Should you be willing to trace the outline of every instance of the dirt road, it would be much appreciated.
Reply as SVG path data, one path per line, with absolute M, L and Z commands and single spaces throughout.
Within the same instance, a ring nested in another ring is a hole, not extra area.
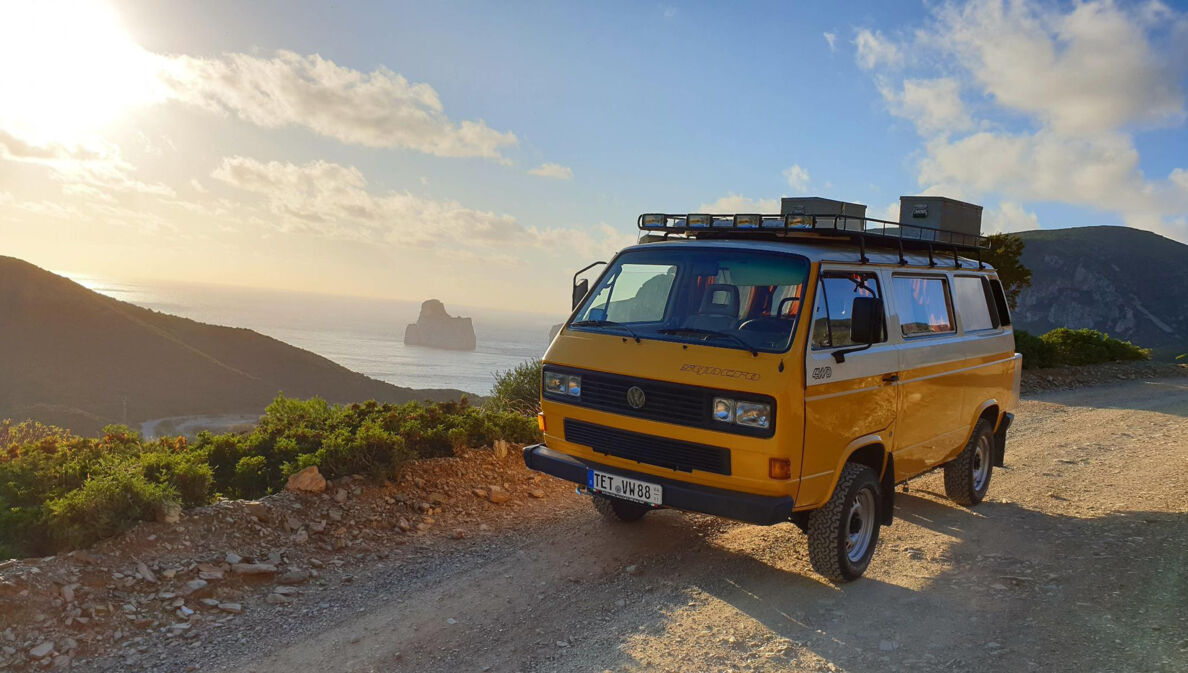
M 1188 671 L 1188 384 L 1167 380 L 1098 387 L 1041 396 L 1023 402 L 1008 447 L 1008 469 L 995 471 L 988 499 L 971 512 L 946 502 L 939 474 L 918 479 L 898 499 L 897 520 L 883 535 L 865 579 L 838 587 L 824 582 L 807 566 L 805 538 L 792 524 L 760 528 L 668 511 L 651 514 L 636 525 L 604 523 L 582 497 L 548 498 L 522 528 L 356 576 L 322 617 L 290 625 L 285 633 L 243 633 L 221 659 L 201 666 L 262 673 L 308 671 L 922 671 Z

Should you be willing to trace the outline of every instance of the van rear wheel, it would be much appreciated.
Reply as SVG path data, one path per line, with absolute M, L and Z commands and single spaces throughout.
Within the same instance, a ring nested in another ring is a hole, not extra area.
M 620 499 L 593 494 L 592 499 L 595 509 L 604 517 L 610 520 L 627 523 L 638 521 L 652 509 L 648 506 Z
M 881 522 L 879 514 L 879 485 L 875 473 L 869 466 L 851 463 L 846 465 L 830 499 L 823 507 L 809 513 L 807 529 L 809 558 L 814 570 L 829 580 L 837 582 L 854 580 L 861 576 L 868 566 L 877 544 Z
M 994 440 L 992 424 L 984 418 L 978 421 L 967 445 L 959 455 L 944 466 L 944 481 L 946 494 L 953 502 L 967 507 L 971 507 L 981 502 L 988 490 L 993 468 Z

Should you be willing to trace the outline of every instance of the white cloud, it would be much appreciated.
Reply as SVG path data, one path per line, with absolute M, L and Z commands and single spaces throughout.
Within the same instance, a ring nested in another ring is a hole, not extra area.
M 695 212 L 719 214 L 752 213 L 772 214 L 780 212 L 781 206 L 779 199 L 752 199 L 731 192 L 727 195 L 713 202 L 700 204 Z
M 898 90 L 885 83 L 879 87 L 891 114 L 913 121 L 922 136 L 931 136 L 940 133 L 969 130 L 973 123 L 960 97 L 960 85 L 955 78 L 946 77 L 934 79 L 905 79 Z
M 823 36 L 826 41 L 831 52 L 836 52 L 836 34 L 829 32 L 824 32 Z
M 897 66 L 903 63 L 903 54 L 897 45 L 883 36 L 881 32 L 861 29 L 857 31 L 854 43 L 856 47 L 856 60 L 860 67 L 869 70 L 879 66 Z
M 64 161 L 92 161 L 107 158 L 107 153 L 104 149 L 82 145 L 70 145 L 59 143 L 34 143 L 0 128 L 0 159 L 41 163 L 48 163 Z
M 305 163 L 263 162 L 245 156 L 226 157 L 211 175 L 214 179 L 262 198 L 270 225 L 281 230 L 376 244 L 398 244 L 439 249 L 444 255 L 463 250 L 483 252 L 493 247 L 506 249 L 507 254 L 519 255 L 525 246 L 553 252 L 596 251 L 602 255 L 632 241 L 608 226 L 547 228 L 526 227 L 512 216 L 468 208 L 455 201 L 430 199 L 407 192 L 392 191 L 381 193 L 371 191 L 363 174 L 357 168 L 323 161 Z
M 271 59 L 233 52 L 216 59 L 176 56 L 162 75 L 177 99 L 217 112 L 233 115 L 264 128 L 299 126 L 346 143 L 375 147 L 405 148 L 443 157 L 484 157 L 501 159 L 501 150 L 518 144 L 515 134 L 493 130 L 483 120 L 457 122 L 448 117 L 435 90 L 427 83 L 411 83 L 401 75 L 383 67 L 367 73 L 338 65 L 316 54 L 303 56 L 289 51 L 278 51 Z
M 528 171 L 529 174 L 542 177 L 564 180 L 571 180 L 573 177 L 573 172 L 570 167 L 561 165 L 556 163 L 544 163 L 539 166 Z
M 794 190 L 802 192 L 806 190 L 810 182 L 810 177 L 808 172 L 798 165 L 793 165 L 783 171 L 783 175 L 789 186 Z
M 881 207 L 873 207 L 868 209 L 868 216 L 873 218 L 891 222 L 899 222 L 900 204 L 898 200 Z
M 875 70 L 875 79 L 891 113 L 912 121 L 925 142 L 917 168 L 921 191 L 967 199 L 1000 199 L 1000 207 L 986 213 L 986 227 L 1035 228 L 1040 222 L 1024 205 L 1030 201 L 1056 202 L 1114 213 L 1125 223 L 1185 239 L 1188 231 L 1183 224 L 1188 207 L 1188 179 L 1176 168 L 1164 180 L 1145 175 L 1133 135 L 1141 127 L 1184 122 L 1182 78 L 1188 67 L 1188 16 L 1153 2 L 1139 7 L 1122 7 L 1107 1 L 1087 1 L 1064 9 L 1020 0 L 971 0 L 966 3 L 937 5 L 932 20 L 904 44 L 886 47 L 877 33 L 870 33 L 865 50 L 860 43 L 859 62 Z M 891 68 L 903 62 L 884 54 L 912 52 L 914 69 L 931 70 L 930 77 L 901 77 Z M 966 106 L 963 93 L 980 104 L 972 110 Z
M 1040 228 L 1037 215 L 1033 212 L 1027 212 L 1019 203 L 1004 201 L 999 204 L 997 208 L 986 209 L 983 214 L 983 232 L 987 234 L 998 233 L 1012 233 Z
M 1182 80 L 1184 47 L 1154 48 L 1149 32 L 1160 24 L 1184 22 L 1184 18 L 1165 9 L 1152 15 L 1153 4 L 1127 9 L 1106 1 L 1076 3 L 1067 14 L 1053 6 L 1017 1 L 1004 4 L 1001 0 L 974 0 L 961 7 L 943 5 L 933 34 L 937 45 L 948 55 L 956 58 L 973 75 L 986 93 L 1002 106 L 1040 119 L 1051 129 L 1073 132 L 1100 132 L 1132 124 L 1160 124 L 1180 122 L 1184 117 Z M 1152 17 L 1161 14 L 1170 17 L 1156 22 Z

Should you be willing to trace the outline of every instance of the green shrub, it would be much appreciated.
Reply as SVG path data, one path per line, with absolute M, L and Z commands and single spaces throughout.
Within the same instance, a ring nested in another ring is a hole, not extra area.
M 1016 352 L 1020 353 L 1023 357 L 1022 361 L 1024 369 L 1046 368 L 1056 366 L 1056 353 L 1054 348 L 1040 337 L 1035 336 L 1023 330 L 1014 330 Z
M 542 362 L 538 360 L 531 360 L 520 364 L 512 369 L 496 373 L 491 397 L 487 404 L 492 411 L 511 412 L 534 416 L 540 411 L 540 395 L 542 375 Z
M 269 484 L 267 460 L 264 456 L 256 455 L 254 456 L 243 456 L 236 464 L 234 482 L 232 486 L 235 495 L 241 498 L 252 499 L 258 498 L 268 492 Z
M 1023 355 L 1023 365 L 1025 369 L 1089 365 L 1109 362 L 1150 360 L 1151 351 L 1111 337 L 1097 330 L 1058 328 L 1038 337 L 1021 330 L 1015 330 L 1016 351 Z
M 1112 338 L 1102 332 L 1091 329 L 1079 329 L 1057 328 L 1045 334 L 1040 338 L 1054 350 L 1056 362 L 1066 365 L 1085 365 L 1119 361 L 1134 361 L 1150 359 L 1150 350 L 1138 347 L 1128 342 Z
M 195 507 L 210 503 L 210 493 L 213 482 L 213 471 L 200 454 L 191 452 L 170 452 L 159 451 L 142 454 L 138 459 L 143 475 L 151 481 L 172 487 L 179 495 L 181 504 L 186 507 Z
M 99 438 L 79 438 L 62 429 L 34 424 L 0 423 L 0 556 L 43 554 L 87 544 L 129 528 L 144 519 L 153 518 L 167 502 L 191 507 L 208 503 L 216 496 L 255 498 L 282 489 L 291 473 L 315 465 L 328 479 L 362 473 L 376 478 L 391 477 L 411 458 L 454 455 L 455 447 L 489 447 L 497 438 L 521 443 L 540 439 L 534 418 L 505 410 L 471 407 L 467 402 L 386 404 L 371 401 L 342 407 L 317 398 L 300 400 L 278 396 L 266 409 L 254 431 L 244 434 L 200 433 L 192 443 L 180 437 L 146 440 L 126 426 L 107 426 Z
M 113 462 L 101 473 L 86 480 L 80 487 L 47 502 L 45 523 L 49 536 L 58 548 L 74 548 L 88 545 L 126 530 L 141 521 L 155 518 L 168 504 L 177 502 L 177 492 L 169 485 L 149 481 L 134 462 Z

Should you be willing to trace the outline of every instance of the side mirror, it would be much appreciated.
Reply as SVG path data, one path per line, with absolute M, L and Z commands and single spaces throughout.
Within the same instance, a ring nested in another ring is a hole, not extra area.
M 589 290 L 589 283 L 588 279 L 581 279 L 574 284 L 572 292 L 572 304 L 571 309 L 576 309 L 586 296 Z
M 852 342 L 859 344 L 873 344 L 881 339 L 884 326 L 884 313 L 882 300 L 872 297 L 855 297 L 852 304 L 850 332 Z

